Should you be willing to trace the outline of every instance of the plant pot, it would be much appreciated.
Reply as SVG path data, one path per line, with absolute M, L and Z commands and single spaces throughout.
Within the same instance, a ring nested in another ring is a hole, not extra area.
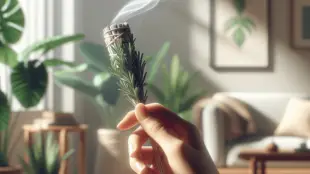
M 74 117 L 73 114 L 69 113 L 62 113 L 58 112 L 44 111 L 42 114 L 42 119 L 46 120 L 46 123 L 47 121 L 49 125 L 60 126 L 74 126 L 78 125 L 78 123 Z
M 22 170 L 21 167 L 17 166 L 10 166 L 8 167 L 0 167 L 0 174 L 22 174 Z
M 128 144 L 127 139 L 128 141 L 128 135 L 130 135 L 126 132 L 121 132 L 117 130 L 113 129 L 99 129 L 97 132 L 98 143 L 97 150 L 97 155 L 95 173 L 98 174 L 106 173 L 111 174 L 134 174 L 134 173 L 130 167 L 129 163 Z

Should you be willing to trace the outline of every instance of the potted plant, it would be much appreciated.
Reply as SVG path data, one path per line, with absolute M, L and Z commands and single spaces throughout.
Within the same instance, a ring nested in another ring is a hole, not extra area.
M 131 171 L 129 168 L 127 158 L 123 155 L 128 155 L 127 150 L 127 134 L 121 132 L 116 129 L 116 125 L 120 117 L 114 112 L 120 95 L 117 84 L 117 79 L 111 75 L 109 69 L 110 61 L 108 55 L 107 55 L 103 46 L 98 44 L 87 42 L 80 44 L 80 51 L 83 56 L 85 63 L 54 72 L 55 80 L 58 85 L 64 85 L 72 88 L 87 97 L 98 109 L 100 113 L 103 127 L 97 130 L 97 137 L 99 145 L 97 147 L 97 157 L 96 172 L 101 173 L 105 170 L 112 174 L 115 173 L 130 173 Z M 86 73 L 90 74 L 91 80 L 82 77 L 82 73 Z M 119 166 L 114 166 L 116 164 Z M 114 172 L 113 170 L 118 170 Z
M 168 42 L 162 47 L 167 49 L 159 51 L 162 56 L 154 58 L 149 59 L 154 62 L 149 64 L 150 71 L 152 76 L 147 80 L 148 84 L 147 86 L 149 91 L 156 97 L 157 101 L 174 112 L 176 113 L 184 119 L 190 121 L 189 115 L 189 111 L 191 111 L 192 107 L 200 98 L 206 94 L 206 91 L 202 91 L 195 93 L 189 93 L 191 92 L 190 88 L 192 81 L 197 74 L 197 73 L 190 74 L 189 72 L 185 71 L 183 67 L 181 66 L 180 61 L 178 55 L 174 55 L 171 61 L 170 68 L 169 70 L 165 64 L 166 63 L 162 63 L 163 59 L 168 50 Z M 162 86 L 155 85 L 155 76 L 159 76 L 157 75 L 161 75 L 164 80 L 161 84 Z M 162 67 L 162 71 L 158 70 Z M 156 72 L 163 72 L 161 74 Z
M 27 160 L 25 160 L 21 156 L 20 161 L 23 167 L 24 171 L 25 174 L 58 174 L 60 170 L 61 162 L 64 160 L 68 159 L 74 152 L 73 148 L 67 152 L 63 156 L 59 156 L 60 151 L 59 146 L 54 140 L 53 134 L 52 133 L 48 133 L 46 137 L 46 139 L 41 132 L 37 134 L 36 134 L 34 142 L 27 150 Z

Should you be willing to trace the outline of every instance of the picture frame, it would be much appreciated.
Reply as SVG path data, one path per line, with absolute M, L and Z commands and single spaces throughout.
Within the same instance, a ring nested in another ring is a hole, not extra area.
M 290 31 L 291 39 L 291 47 L 297 49 L 310 49 L 310 24 L 306 19 L 310 20 L 310 1 L 308 0 L 290 0 L 290 9 L 291 7 L 290 14 L 291 12 L 290 19 L 290 27 L 291 33 Z
M 240 0 L 241 5 L 239 4 L 233 4 L 238 1 L 223 1 L 211 0 L 211 4 L 210 11 L 211 15 L 210 42 L 211 42 L 210 47 L 211 54 L 210 61 L 210 66 L 217 71 L 226 71 L 231 72 L 235 71 L 240 72 L 247 71 L 273 71 L 273 57 L 270 45 L 272 45 L 271 18 L 271 0 Z M 248 20 L 249 22 L 245 27 L 231 26 L 229 21 L 237 20 L 243 22 Z M 236 16 L 242 16 L 242 20 L 241 18 Z

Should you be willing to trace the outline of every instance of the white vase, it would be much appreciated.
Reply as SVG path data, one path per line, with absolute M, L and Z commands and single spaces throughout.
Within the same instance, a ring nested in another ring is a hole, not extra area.
M 99 129 L 97 132 L 97 136 L 98 140 L 96 164 L 95 173 L 98 174 L 134 174 L 134 173 L 130 167 L 129 163 L 128 144 L 127 139 L 128 141 L 128 135 L 130 135 L 126 132 L 122 132 L 115 129 Z

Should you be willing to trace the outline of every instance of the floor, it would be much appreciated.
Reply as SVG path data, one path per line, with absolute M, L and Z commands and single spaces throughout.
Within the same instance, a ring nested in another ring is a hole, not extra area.
M 270 168 L 266 170 L 266 174 L 310 174 L 310 168 Z M 248 170 L 250 169 L 244 168 L 219 168 L 219 170 L 220 174 L 253 174 Z

